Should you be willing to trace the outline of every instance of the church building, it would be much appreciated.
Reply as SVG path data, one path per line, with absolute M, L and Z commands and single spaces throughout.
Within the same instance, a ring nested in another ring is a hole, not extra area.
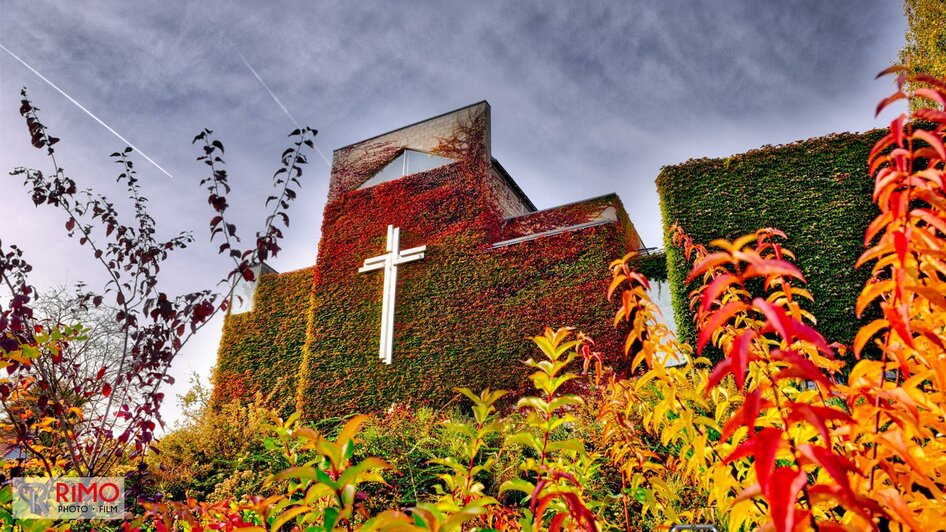
M 315 266 L 281 274 L 261 265 L 256 282 L 244 284 L 226 319 L 218 356 L 214 401 L 251 400 L 258 392 L 288 411 L 299 407 L 308 419 L 384 409 L 395 403 L 442 405 L 454 398 L 453 388 L 526 390 L 528 370 L 521 362 L 537 354 L 530 338 L 548 327 L 572 326 L 592 336 L 605 356 L 618 357 L 623 350 L 622 334 L 611 325 L 615 305 L 606 301 L 609 262 L 643 246 L 617 195 L 611 194 L 539 210 L 491 153 L 489 104 L 483 101 L 336 150 Z M 575 190 L 580 190 L 581 176 L 574 176 Z

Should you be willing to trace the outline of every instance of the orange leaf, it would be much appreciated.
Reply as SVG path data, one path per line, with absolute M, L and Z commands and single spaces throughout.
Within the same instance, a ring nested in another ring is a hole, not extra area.
M 854 339 L 853 349 L 856 357 L 860 359 L 862 350 L 868 341 L 878 332 L 889 326 L 889 321 L 882 319 L 878 319 L 865 326 L 861 327 Z
M 883 137 L 875 143 L 870 152 L 868 158 L 869 161 L 873 159 L 895 143 L 894 137 L 892 133 L 888 133 Z
M 878 501 L 891 510 L 893 515 L 912 530 L 924 530 L 914 519 L 913 511 L 906 503 L 896 488 L 887 488 L 885 489 L 876 491 L 874 494 Z
M 807 282 L 799 269 L 794 265 L 787 261 L 774 259 L 768 259 L 751 263 L 745 270 L 745 276 L 752 277 L 785 276 L 796 278 L 803 282 Z
M 875 79 L 878 79 L 882 77 L 893 73 L 904 72 L 908 72 L 909 69 L 903 65 L 894 65 L 885 69 L 876 75 Z
M 716 252 L 708 255 L 696 263 L 684 282 L 688 283 L 706 271 L 717 267 L 723 264 L 731 263 L 733 259 L 728 253 Z
M 862 316 L 863 312 L 868 305 L 878 297 L 893 290 L 895 283 L 890 279 L 885 281 L 874 281 L 867 284 L 858 297 L 855 307 L 855 312 L 858 317 Z

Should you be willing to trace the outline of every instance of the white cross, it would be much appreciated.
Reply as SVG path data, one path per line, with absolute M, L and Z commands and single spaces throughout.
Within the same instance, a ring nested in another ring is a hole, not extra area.
M 358 271 L 363 273 L 375 270 L 383 269 L 384 271 L 379 358 L 386 364 L 392 364 L 392 350 L 395 308 L 395 300 L 397 273 L 397 265 L 423 259 L 426 246 L 415 247 L 403 251 L 399 251 L 399 229 L 389 225 L 387 229 L 387 235 L 386 254 L 366 259 L 363 265 Z

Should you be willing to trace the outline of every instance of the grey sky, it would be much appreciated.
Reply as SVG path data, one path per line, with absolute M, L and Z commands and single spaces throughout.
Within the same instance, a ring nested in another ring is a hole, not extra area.
M 298 121 L 321 130 L 317 142 L 328 156 L 334 148 L 483 99 L 492 104 L 494 153 L 540 209 L 612 191 L 619 193 L 646 245 L 661 245 L 659 207 L 654 181 L 660 167 L 696 157 L 719 156 L 838 131 L 860 131 L 883 124 L 872 117 L 874 104 L 892 90 L 889 81 L 872 81 L 875 74 L 896 60 L 906 26 L 899 1 L 671 1 L 594 3 L 510 2 L 69 2 L 1 0 L 0 41 L 176 176 L 171 180 L 141 159 L 138 167 L 164 235 L 192 228 L 204 243 L 209 212 L 198 182 L 204 171 L 189 140 L 204 127 L 214 129 L 225 145 L 239 225 L 249 237 L 263 216 L 262 202 L 292 123 L 239 58 L 240 52 Z M 18 165 L 48 170 L 49 164 L 32 146 L 18 111 L 19 87 L 26 86 L 59 144 L 58 160 L 79 183 L 106 192 L 114 190 L 114 169 L 107 156 L 124 145 L 5 53 L 0 53 L 0 188 L 3 200 L 0 239 L 23 245 L 36 268 L 33 282 L 41 287 L 80 280 L 102 280 L 83 247 L 65 239 L 60 213 L 33 207 L 26 189 L 6 172 Z M 313 264 L 327 189 L 328 165 L 313 155 L 281 257 L 273 265 L 283 272 Z M 173 292 L 195 289 L 216 281 L 227 265 L 206 245 L 174 259 L 164 274 Z M 219 323 L 188 347 L 174 369 L 180 383 L 190 371 L 205 373 L 214 362 Z M 164 416 L 175 419 L 178 407 L 169 400 Z

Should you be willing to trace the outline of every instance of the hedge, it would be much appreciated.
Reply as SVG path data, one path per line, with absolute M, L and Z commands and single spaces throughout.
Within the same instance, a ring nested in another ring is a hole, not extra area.
M 775 227 L 785 232 L 788 238 L 787 247 L 796 253 L 799 266 L 809 282 L 808 287 L 816 300 L 810 308 L 818 319 L 818 328 L 828 340 L 850 344 L 859 326 L 854 310 L 857 296 L 869 277 L 869 268 L 854 269 L 855 262 L 864 249 L 863 237 L 866 227 L 879 212 L 871 201 L 873 181 L 867 173 L 868 151 L 884 133 L 880 129 L 859 134 L 847 133 L 830 135 L 780 146 L 770 146 L 725 158 L 698 159 L 662 168 L 656 181 L 661 203 L 669 280 L 678 334 L 685 340 L 694 342 L 696 334 L 686 296 L 695 286 L 684 282 L 691 266 L 671 241 L 670 227 L 676 222 L 698 242 L 706 244 L 717 238 L 732 239 L 764 227 Z

